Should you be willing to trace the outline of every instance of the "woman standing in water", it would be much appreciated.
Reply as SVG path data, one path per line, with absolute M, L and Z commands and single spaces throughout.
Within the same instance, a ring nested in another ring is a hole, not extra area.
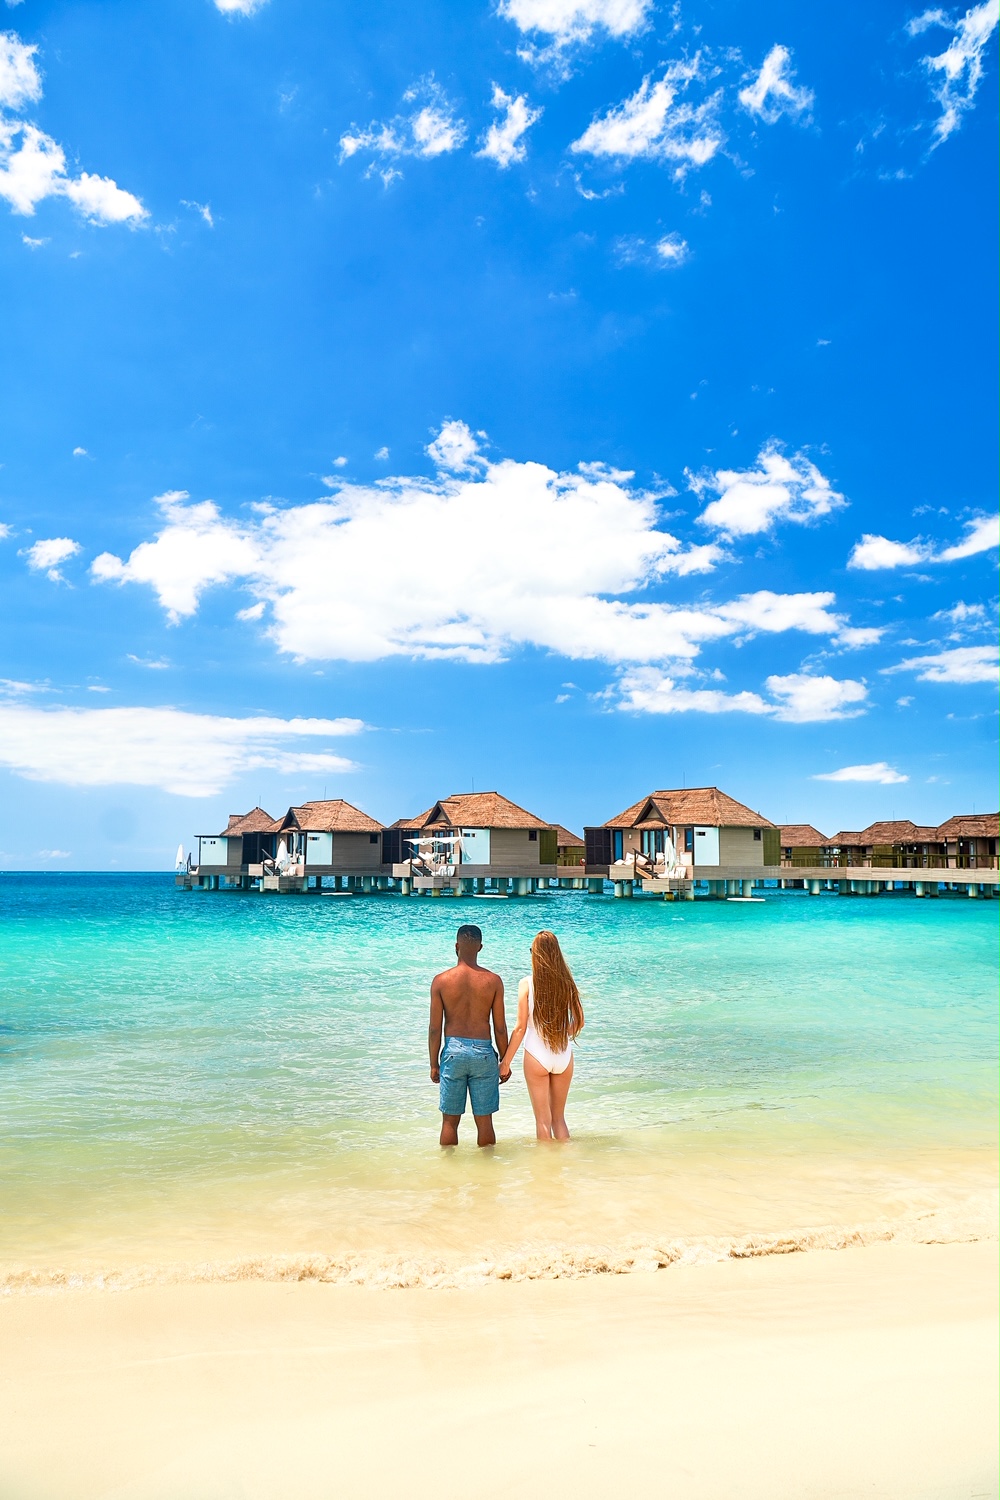
M 531 948 L 531 975 L 520 981 L 517 1022 L 499 1069 L 502 1081 L 510 1077 L 512 1063 L 523 1039 L 525 1047 L 524 1074 L 535 1117 L 538 1140 L 568 1140 L 571 1136 L 565 1120 L 566 1102 L 573 1073 L 573 1042 L 585 1024 L 577 986 L 567 965 L 554 932 L 543 930 L 536 935 Z

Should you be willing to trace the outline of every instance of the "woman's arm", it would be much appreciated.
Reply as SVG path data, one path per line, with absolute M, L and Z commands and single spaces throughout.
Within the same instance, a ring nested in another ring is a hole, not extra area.
M 506 1051 L 500 1063 L 499 1069 L 501 1078 L 505 1080 L 510 1076 L 512 1063 L 521 1044 L 527 1028 L 528 1016 L 528 981 L 525 979 L 520 982 L 518 993 L 518 1008 L 517 1021 Z

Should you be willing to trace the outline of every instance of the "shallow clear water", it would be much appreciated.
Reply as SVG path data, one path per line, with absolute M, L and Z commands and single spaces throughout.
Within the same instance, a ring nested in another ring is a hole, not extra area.
M 480 1254 L 499 1244 L 582 1243 L 655 1235 L 717 1236 L 939 1211 L 992 1183 L 995 1163 L 997 902 L 955 897 L 921 901 L 902 893 L 866 899 L 770 892 L 764 904 L 629 902 L 568 891 L 511 901 L 178 892 L 168 876 L 0 876 L 0 1259 L 36 1266 L 312 1251 Z M 427 1077 L 426 1034 L 428 979 L 449 962 L 457 922 L 478 920 L 487 935 L 482 961 L 501 973 L 513 998 L 536 929 L 554 927 L 578 979 L 587 1015 L 568 1112 L 575 1139 L 568 1148 L 537 1147 L 520 1070 L 503 1092 L 496 1153 L 437 1150 L 436 1090 Z

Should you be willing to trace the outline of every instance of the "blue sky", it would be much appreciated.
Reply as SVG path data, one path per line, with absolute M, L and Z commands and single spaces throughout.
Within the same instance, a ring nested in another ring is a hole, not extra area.
M 242 0 L 10 0 L 0 11 L 0 263 L 2 274 L 0 510 L 4 613 L 0 750 L 2 866 L 21 868 L 164 868 L 191 833 L 217 831 L 228 811 L 341 794 L 388 822 L 454 791 L 493 787 L 572 827 L 603 820 L 653 787 L 715 783 L 776 821 L 809 820 L 828 833 L 890 815 L 931 822 L 996 805 L 996 3 L 951 12 L 889 3 L 837 7 L 557 0 L 371 5 Z

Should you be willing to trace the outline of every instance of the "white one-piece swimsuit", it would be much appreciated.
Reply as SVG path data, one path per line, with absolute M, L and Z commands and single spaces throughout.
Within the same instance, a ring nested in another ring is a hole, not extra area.
M 573 1058 L 572 1043 L 568 1042 L 564 1050 L 555 1053 L 534 1026 L 534 1008 L 533 979 L 528 977 L 528 1018 L 524 1041 L 525 1052 L 529 1054 L 549 1073 L 560 1074 L 565 1072 Z

